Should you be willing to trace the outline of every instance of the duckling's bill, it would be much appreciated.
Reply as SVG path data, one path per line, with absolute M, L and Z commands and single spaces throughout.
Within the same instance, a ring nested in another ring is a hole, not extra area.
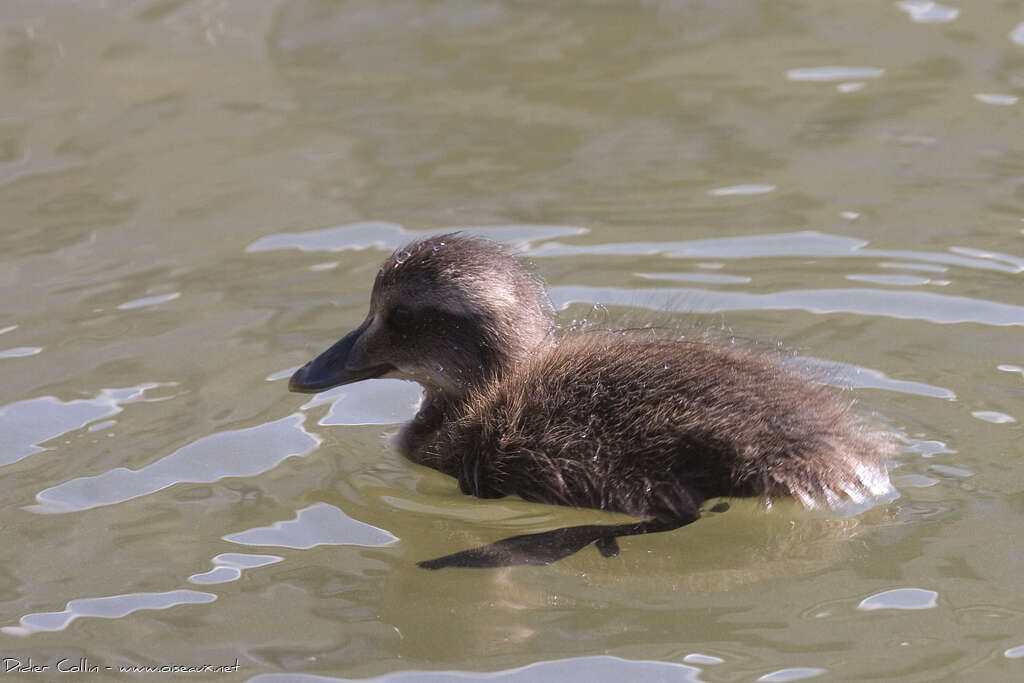
M 367 379 L 380 377 L 394 369 L 390 364 L 382 364 L 364 367 L 360 360 L 361 355 L 355 347 L 359 339 L 370 323 L 369 318 L 363 325 L 349 333 L 321 354 L 303 366 L 292 375 L 289 382 L 289 391 L 303 393 L 318 393 L 334 387 Z

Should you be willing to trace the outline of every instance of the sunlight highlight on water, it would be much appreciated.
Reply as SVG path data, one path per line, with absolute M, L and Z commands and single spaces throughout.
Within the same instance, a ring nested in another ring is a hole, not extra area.
M 817 314 L 846 313 L 923 320 L 938 324 L 978 323 L 996 326 L 1024 326 L 1024 306 L 925 292 L 845 288 L 792 290 L 761 294 L 690 289 L 648 289 L 640 290 L 605 287 L 564 286 L 550 288 L 549 295 L 559 309 L 577 303 L 630 306 L 661 310 L 704 313 L 749 310 L 802 310 Z
M 516 226 L 457 226 L 435 230 L 418 231 L 408 230 L 397 224 L 382 222 L 363 222 L 304 232 L 294 232 L 271 235 L 258 239 L 247 247 L 246 251 L 251 253 L 284 249 L 297 249 L 301 251 L 322 251 L 335 252 L 373 248 L 384 251 L 390 251 L 413 240 L 442 232 L 461 232 L 485 236 L 495 240 L 515 244 L 527 244 L 532 241 L 561 236 L 581 235 L 587 231 L 579 227 L 528 225 Z
M 878 78 L 885 74 L 885 69 L 881 68 L 869 67 L 823 66 L 787 70 L 786 76 L 789 80 L 798 81 L 819 81 L 823 82 Z
M 946 6 L 927 0 L 904 0 L 896 3 L 898 7 L 909 15 L 912 21 L 919 23 L 948 23 L 956 20 L 960 12 L 957 8 Z
M 939 594 L 935 591 L 916 588 L 900 588 L 882 592 L 864 599 L 858 604 L 857 609 L 863 611 L 870 611 L 887 609 L 900 610 L 918 610 L 936 608 Z
M 492 681 L 498 683 L 553 683 L 557 681 L 577 680 L 595 683 L 620 683 L 624 680 L 648 681 L 657 682 L 701 683 L 700 668 L 667 662 L 631 660 L 608 656 L 594 656 L 540 662 L 513 669 L 483 673 L 474 673 L 467 671 L 405 671 L 367 679 L 352 679 L 323 676 L 262 674 L 249 679 L 248 683 L 347 683 L 357 680 L 364 680 L 370 683 L 446 683 L 450 681 Z
M 760 683 L 787 683 L 790 681 L 802 680 L 819 676 L 828 672 L 826 669 L 807 667 L 796 667 L 779 670 L 762 676 L 756 680 Z
M 151 382 L 132 387 L 113 389 L 103 389 L 92 398 L 64 401 L 52 396 L 45 396 L 19 401 L 0 407 L 0 431 L 5 437 L 0 449 L 0 466 L 10 464 L 47 449 L 40 445 L 70 431 L 81 428 L 96 420 L 121 413 L 124 405 L 141 400 L 145 391 L 162 385 Z
M 76 599 L 68 602 L 66 608 L 59 612 L 39 613 L 29 614 L 22 617 L 18 626 L 0 627 L 0 631 L 10 635 L 26 636 L 38 632 L 64 630 L 76 619 L 88 617 L 110 619 L 122 618 L 140 610 L 164 610 L 178 605 L 211 603 L 218 598 L 213 594 L 189 590 L 175 590 L 161 593 L 134 593 L 95 598 Z
M 119 467 L 95 476 L 76 478 L 41 491 L 36 496 L 38 504 L 28 507 L 31 511 L 41 513 L 65 513 L 114 504 L 147 495 L 179 483 L 190 482 L 198 483 L 213 482 L 226 477 L 252 476 L 271 469 L 288 457 L 308 455 L 321 443 L 320 437 L 307 431 L 303 426 L 305 415 L 293 414 L 284 418 L 245 429 L 220 432 L 202 438 L 138 470 Z
M 15 347 L 0 351 L 0 359 L 7 358 L 18 358 L 32 356 L 38 354 L 43 350 L 42 347 Z
M 225 583 L 238 580 L 246 569 L 256 568 L 278 563 L 285 559 L 274 555 L 263 555 L 236 553 L 222 553 L 212 558 L 213 568 L 206 572 L 192 575 L 187 579 L 190 583 L 206 585 Z
M 223 539 L 240 544 L 258 546 L 271 546 L 306 549 L 322 545 L 357 545 L 369 547 L 383 547 L 396 543 L 399 539 L 389 532 L 351 518 L 338 508 L 325 503 L 318 503 L 309 507 L 299 510 L 295 519 L 277 522 L 270 526 L 250 529 L 226 535 Z

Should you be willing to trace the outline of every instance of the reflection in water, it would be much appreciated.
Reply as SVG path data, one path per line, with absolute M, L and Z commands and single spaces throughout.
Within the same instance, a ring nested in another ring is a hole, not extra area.
M 787 71 L 786 76 L 789 80 L 798 81 L 839 81 L 878 78 L 885 74 L 885 69 L 870 67 L 858 67 L 826 66 L 824 67 L 816 67 L 793 69 Z
M 202 438 L 149 465 L 137 470 L 119 467 L 96 476 L 80 477 L 40 491 L 36 496 L 38 503 L 27 508 L 37 513 L 66 513 L 122 502 L 150 494 L 178 483 L 210 483 L 226 477 L 253 476 L 272 469 L 288 457 L 307 455 L 321 443 L 320 437 L 304 429 L 305 414 L 295 413 L 284 418 L 246 429 L 219 432 Z
M 939 265 L 924 263 L 894 262 L 880 262 L 876 265 L 881 268 L 894 269 L 910 270 L 941 273 L 945 273 L 949 271 L 948 267 Z
M 928 467 L 929 471 L 933 472 L 957 479 L 962 479 L 974 476 L 974 472 L 966 469 L 952 466 L 937 464 L 933 464 Z
M 936 591 L 916 588 L 899 588 L 885 591 L 869 597 L 861 601 L 857 607 L 858 610 L 869 611 L 885 609 L 912 610 L 928 609 L 937 607 L 938 594 Z
M 1001 364 L 996 367 L 1001 371 L 1008 372 L 1013 372 L 1021 374 L 1022 378 L 1024 378 L 1024 368 L 1015 365 L 1007 364 Z
M 1015 105 L 1019 101 L 1019 97 L 1007 94 L 991 93 L 977 93 L 973 96 L 981 103 L 1005 106 Z
M 917 474 L 909 474 L 905 475 L 900 475 L 892 476 L 892 483 L 898 488 L 927 488 L 938 484 L 939 480 L 928 476 Z
M 173 292 L 168 294 L 152 296 L 128 301 L 120 304 L 116 307 L 121 310 L 127 310 L 146 307 L 174 300 L 180 297 L 181 292 Z
M 706 606 L 725 600 L 725 594 L 758 595 L 761 586 L 802 577 L 807 579 L 849 561 L 858 548 L 857 537 L 863 532 L 883 528 L 891 522 L 886 506 L 877 507 L 857 517 L 837 519 L 806 513 L 792 500 L 778 501 L 768 513 L 758 501 L 734 500 L 729 512 L 705 517 L 680 531 L 619 539 L 622 552 L 616 558 L 605 558 L 593 547 L 544 568 L 520 567 L 484 571 L 395 572 L 383 586 L 375 616 L 404 633 L 415 628 L 423 614 L 445 614 L 445 632 L 422 633 L 393 646 L 409 659 L 431 659 L 431 653 L 453 639 L 460 643 L 461 657 L 472 659 L 513 653 L 525 649 L 551 653 L 545 634 L 566 629 L 574 632 L 573 642 L 613 639 L 629 632 L 631 623 L 649 608 L 673 616 L 658 635 L 676 643 L 701 642 L 701 631 L 724 615 Z M 505 523 L 455 525 L 439 519 L 431 533 L 403 536 L 404 557 L 418 559 L 507 537 L 510 533 L 565 526 L 569 518 L 598 523 L 623 517 L 585 511 L 548 511 L 546 506 L 528 505 L 549 518 L 540 523 L 514 518 Z M 480 506 L 479 501 L 460 501 L 468 511 Z M 460 593 L 459 601 L 449 600 L 452 589 Z M 595 615 L 591 619 L 577 620 L 578 613 Z M 596 616 L 607 610 L 607 619 Z
M 191 575 L 188 579 L 190 583 L 199 584 L 219 584 L 238 580 L 245 569 L 256 568 L 281 562 L 284 558 L 278 556 L 236 553 L 223 553 L 212 558 L 213 569 L 203 573 Z
M 905 451 L 918 453 L 925 458 L 931 458 L 939 454 L 956 453 L 957 451 L 951 448 L 945 443 L 941 441 L 929 439 L 921 439 L 908 437 L 904 437 L 905 447 Z
M 843 288 L 791 290 L 760 294 L 679 288 L 675 289 L 648 289 L 640 290 L 608 287 L 556 286 L 548 290 L 552 300 L 560 309 L 576 302 L 610 304 L 686 312 L 704 313 L 749 310 L 803 310 L 819 314 L 834 313 L 849 313 L 921 320 L 942 324 L 961 323 L 979 323 L 997 326 L 1024 326 L 1024 307 L 957 296 L 948 296 L 927 292 Z
M 146 390 L 161 386 L 157 383 L 144 383 L 134 387 L 101 390 L 94 398 L 62 401 L 52 396 L 45 396 L 20 401 L 0 407 L 0 434 L 4 435 L 0 446 L 0 466 L 16 462 L 28 456 L 47 449 L 38 445 L 72 430 L 80 428 L 95 420 L 118 414 L 123 410 L 122 405 L 140 400 Z
M 1017 44 L 1024 45 L 1024 21 L 1013 28 L 1010 34 L 1010 39 Z
M 740 185 L 716 188 L 708 191 L 708 193 L 713 196 L 748 195 L 766 194 L 776 189 L 775 185 L 765 184 L 746 184 Z
M 921 286 L 932 284 L 943 286 L 950 284 L 949 280 L 935 280 L 928 278 L 906 275 L 884 274 L 848 274 L 844 276 L 846 280 L 865 282 L 887 286 Z
M 15 347 L 0 351 L 0 359 L 5 358 L 18 358 L 31 356 L 39 354 L 43 350 L 42 347 Z
M 746 284 L 751 282 L 751 278 L 743 276 L 736 276 L 718 273 L 636 273 L 637 276 L 645 279 L 658 280 L 671 280 L 685 282 L 696 282 L 710 284 Z
M 670 662 L 629 660 L 610 656 L 592 656 L 540 662 L 513 669 L 481 673 L 465 671 L 404 671 L 366 679 L 353 679 L 301 674 L 261 674 L 249 679 L 247 683 L 347 683 L 351 681 L 364 681 L 368 683 L 446 683 L 453 681 L 512 683 L 553 683 L 567 681 L 586 681 L 590 683 L 619 683 L 626 681 L 701 683 L 699 668 Z
M 297 365 L 272 373 L 265 378 L 265 381 L 276 381 L 289 378 L 295 371 L 301 367 L 301 365 Z
M 408 230 L 396 224 L 381 222 L 366 222 L 345 225 L 319 230 L 277 234 L 260 238 L 247 247 L 246 252 L 258 252 L 282 249 L 298 249 L 302 251 L 332 251 L 360 250 L 371 248 L 389 251 L 409 242 L 429 235 L 456 231 L 484 236 L 497 241 L 521 245 L 537 240 L 584 234 L 586 230 L 578 227 L 527 225 L 475 227 L 463 226 L 422 231 Z
M 341 386 L 315 395 L 299 408 L 306 411 L 324 404 L 329 404 L 330 408 L 326 415 L 316 423 L 322 426 L 388 425 L 401 423 L 410 419 L 415 413 L 421 398 L 422 388 L 415 382 L 393 379 L 378 379 L 372 382 L 364 382 Z
M 945 388 L 914 381 L 893 379 L 881 371 L 814 357 L 801 356 L 793 360 L 794 364 L 815 371 L 822 381 L 832 386 L 850 388 L 872 388 L 908 394 L 952 400 L 957 400 L 954 392 Z
M 804 256 L 824 258 L 851 257 L 907 260 L 911 262 L 926 262 L 922 265 L 943 264 L 981 270 L 993 270 L 1013 274 L 1024 272 L 1024 259 L 1007 254 L 951 248 L 952 253 L 868 248 L 865 240 L 811 231 L 669 242 L 651 242 L 637 241 L 597 244 L 565 244 L 557 242 L 546 242 L 526 253 L 538 257 L 597 255 L 617 256 L 658 255 L 668 258 L 724 259 L 729 260 Z
M 973 411 L 971 415 L 981 420 L 995 424 L 1000 424 L 1013 423 L 1017 421 L 1014 417 L 997 411 Z
M 758 683 L 784 683 L 811 678 L 827 673 L 826 669 L 810 667 L 798 667 L 783 669 L 762 676 L 757 679 Z
M 903 0 L 896 3 L 899 8 L 908 14 L 912 21 L 919 23 L 948 23 L 954 21 L 959 16 L 960 10 L 956 8 L 942 5 L 931 0 Z
M 217 596 L 209 593 L 187 590 L 174 590 L 161 593 L 135 593 L 97 598 L 76 599 L 69 602 L 63 611 L 56 612 L 27 614 L 21 618 L 19 626 L 13 627 L 4 627 L 0 630 L 10 635 L 27 635 L 42 631 L 57 631 L 65 629 L 72 621 L 82 617 L 93 617 L 109 619 L 117 619 L 141 610 L 161 610 L 184 604 L 199 604 L 213 602 Z
M 307 549 L 322 545 L 357 545 L 369 547 L 382 547 L 396 543 L 399 539 L 388 531 L 354 520 L 337 507 L 324 503 L 318 503 L 298 511 L 295 519 L 275 523 L 268 527 L 254 528 L 224 536 L 225 540 L 241 544 L 257 546 L 271 546 Z

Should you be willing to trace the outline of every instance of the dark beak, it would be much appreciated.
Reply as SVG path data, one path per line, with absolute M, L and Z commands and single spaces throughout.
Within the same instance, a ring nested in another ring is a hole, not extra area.
M 294 392 L 309 393 L 317 393 L 338 386 L 381 376 L 394 368 L 387 363 L 370 367 L 349 367 L 353 347 L 368 325 L 364 323 L 361 327 L 351 332 L 324 352 L 295 372 L 289 380 L 289 390 Z

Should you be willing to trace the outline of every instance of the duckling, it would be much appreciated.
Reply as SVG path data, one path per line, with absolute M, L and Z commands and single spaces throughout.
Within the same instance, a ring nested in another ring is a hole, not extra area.
M 370 378 L 392 377 L 416 381 L 425 389 L 419 410 L 397 435 L 397 447 L 410 459 L 456 478 L 462 492 L 485 499 L 513 495 L 529 501 L 614 511 L 640 518 L 636 523 L 579 526 L 513 537 L 486 546 L 419 563 L 426 568 L 549 564 L 594 542 L 603 556 L 617 555 L 616 537 L 675 529 L 697 520 L 706 501 L 718 498 L 793 496 L 810 509 L 868 500 L 892 491 L 885 465 L 894 448 L 885 434 L 871 430 L 834 392 L 781 362 L 779 357 L 703 338 L 667 338 L 641 331 L 557 332 L 544 282 L 504 247 L 487 239 L 446 233 L 417 241 L 395 251 L 381 266 L 372 289 L 369 312 L 361 325 L 292 375 L 289 389 L 309 393 Z

